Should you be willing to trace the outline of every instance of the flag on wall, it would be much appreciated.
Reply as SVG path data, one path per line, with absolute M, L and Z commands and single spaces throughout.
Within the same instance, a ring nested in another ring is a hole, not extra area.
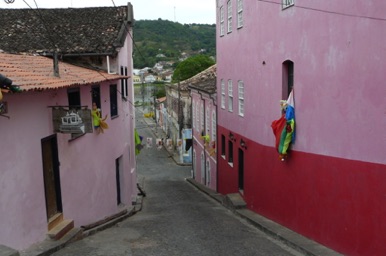
M 134 133 L 135 145 L 135 154 L 138 155 L 143 147 L 142 144 L 142 140 L 138 133 L 136 129 L 134 129 Z
M 279 154 L 280 161 L 284 161 L 287 157 L 287 152 L 289 147 L 295 140 L 295 111 L 294 98 L 294 94 L 293 90 L 292 90 L 286 102 L 282 105 L 285 112 L 280 119 L 273 121 L 271 125 L 273 132 L 275 136 L 275 146 Z

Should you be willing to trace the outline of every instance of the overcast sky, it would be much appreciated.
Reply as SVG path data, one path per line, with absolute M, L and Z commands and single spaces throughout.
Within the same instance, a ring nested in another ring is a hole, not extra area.
M 127 5 L 128 1 L 132 3 L 134 10 L 134 18 L 137 20 L 149 19 L 150 20 L 155 20 L 159 18 L 166 20 L 175 21 L 184 24 L 194 23 L 207 24 L 214 24 L 216 21 L 215 16 L 216 4 L 216 0 L 34 0 L 14 0 L 14 3 L 10 4 L 6 4 L 5 1 L 11 1 L 9 0 L 0 0 L 0 8 L 36 8 L 35 1 L 39 8 L 64 8 L 71 7 L 75 8 L 84 7 L 109 6 L 118 6 Z

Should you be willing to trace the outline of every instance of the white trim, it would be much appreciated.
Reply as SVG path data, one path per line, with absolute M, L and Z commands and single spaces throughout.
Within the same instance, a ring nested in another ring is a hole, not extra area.
M 244 82 L 240 80 L 238 82 L 238 113 L 240 116 L 244 116 L 245 107 L 244 96 Z
M 243 27 L 243 0 L 237 0 L 237 28 L 239 28 Z
M 292 6 L 294 6 L 294 0 L 282 0 L 282 9 L 284 9 L 288 8 Z
M 224 109 L 225 109 L 225 84 L 223 79 L 221 79 L 221 108 Z
M 233 112 L 233 89 L 232 80 L 228 80 L 228 110 L 229 112 Z
M 230 33 L 232 32 L 232 1 L 230 0 L 227 3 L 227 32 Z
M 225 34 L 225 25 L 224 12 L 224 8 L 222 5 L 220 8 L 220 36 L 224 36 Z

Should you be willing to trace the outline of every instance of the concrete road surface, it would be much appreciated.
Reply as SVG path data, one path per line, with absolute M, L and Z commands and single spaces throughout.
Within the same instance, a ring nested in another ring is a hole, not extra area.
M 146 193 L 146 197 L 144 197 L 142 210 L 115 226 L 71 244 L 52 255 L 59 256 L 71 255 L 88 256 L 122 256 L 126 255 L 143 256 L 191 256 L 195 255 L 200 256 L 230 255 L 245 256 L 268 255 L 301 255 L 276 241 L 271 239 L 251 225 L 236 216 L 230 211 L 217 202 L 207 196 L 190 184 L 184 179 L 191 176 L 191 167 L 177 165 L 164 149 L 160 150 L 154 148 L 148 149 L 144 148 L 137 158 L 138 179 Z M 155 135 L 141 116 L 137 122 L 138 133 L 145 138 L 152 137 L 155 143 Z

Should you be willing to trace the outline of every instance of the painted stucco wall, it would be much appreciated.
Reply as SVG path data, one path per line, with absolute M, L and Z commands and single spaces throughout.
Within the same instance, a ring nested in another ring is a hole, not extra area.
M 386 147 L 384 141 L 379 138 L 386 123 L 384 112 L 385 95 L 384 90 L 384 66 L 386 55 L 386 35 L 379 32 L 384 30 L 385 21 L 354 16 L 382 17 L 386 7 L 386 2 L 381 0 L 354 2 L 348 0 L 340 1 L 317 1 L 297 0 L 294 7 L 282 10 L 280 5 L 262 1 L 244 0 L 244 26 L 236 30 L 236 1 L 233 1 L 233 31 L 221 37 L 217 34 L 218 84 L 221 79 L 233 81 L 234 91 L 234 113 L 222 111 L 219 125 L 225 124 L 232 130 L 245 134 L 249 138 L 268 146 L 274 145 L 270 123 L 281 115 L 279 102 L 282 98 L 282 63 L 288 59 L 294 62 L 294 79 L 297 131 L 298 140 L 294 146 L 295 150 L 325 155 L 386 164 L 384 154 Z M 239 79 L 243 80 L 245 85 L 245 118 L 237 116 L 237 93 L 236 86 Z M 306 7 L 354 15 L 350 16 L 340 15 L 300 8 L 295 6 Z M 226 1 L 219 0 L 218 7 L 226 5 Z
M 311 239 L 335 250 L 345 255 L 384 255 L 386 248 L 384 241 L 386 234 L 386 225 L 383 220 L 386 213 L 386 208 L 384 203 L 386 191 L 386 178 L 385 165 L 324 156 L 296 151 L 292 152 L 289 160 L 284 163 L 278 160 L 278 155 L 275 148 L 262 145 L 253 141 L 247 140 L 247 148 L 244 152 L 244 191 L 243 195 L 248 208 Z M 227 157 L 218 156 L 218 191 L 223 194 L 238 193 L 238 168 L 239 162 L 237 150 L 241 149 L 237 142 L 244 136 L 233 132 L 236 139 L 236 144 L 233 149 L 234 153 L 233 166 L 229 165 Z M 219 126 L 218 131 L 219 136 L 228 134 L 229 130 Z M 229 149 L 226 142 L 226 153 Z
M 386 190 L 386 148 L 383 129 L 386 125 L 385 108 L 386 98 L 384 76 L 386 53 L 386 33 L 379 33 L 385 29 L 384 14 L 386 10 L 386 2 L 379 0 L 357 2 L 347 1 L 318 1 L 296 0 L 294 6 L 282 11 L 280 1 L 263 1 L 243 0 L 244 26 L 236 29 L 236 1 L 232 0 L 233 8 L 233 31 L 220 37 L 219 7 L 225 7 L 225 32 L 227 23 L 226 8 L 227 1 L 219 0 L 217 4 L 217 31 L 218 137 L 226 136 L 225 148 L 228 153 L 229 131 L 235 135 L 233 166 L 228 164 L 227 158 L 218 157 L 218 189 L 223 194 L 238 192 L 238 154 L 241 138 L 247 142 L 247 149 L 243 149 L 245 154 L 244 187 L 243 195 L 249 209 L 265 216 L 295 231 L 346 255 L 383 255 L 386 251 L 383 237 L 386 237 L 386 224 L 382 221 L 386 213 L 385 196 Z M 271 123 L 280 117 L 280 102 L 282 95 L 283 63 L 290 59 L 294 64 L 294 81 L 296 124 L 296 140 L 288 162 L 278 161 L 278 154 L 275 149 Z M 244 82 L 245 117 L 238 116 L 238 100 L 237 83 L 238 79 Z M 233 112 L 228 112 L 228 78 L 233 81 Z M 226 94 L 225 109 L 221 109 L 221 80 L 225 81 Z
M 195 90 L 191 90 L 192 104 L 193 149 L 195 150 L 196 158 L 193 164 L 195 180 L 203 184 L 216 191 L 217 189 L 217 163 L 215 151 L 211 150 L 211 147 L 216 140 L 216 124 L 213 128 L 213 117 L 215 118 L 215 122 L 217 122 L 216 117 L 212 112 L 216 111 L 214 103 L 207 93 L 202 93 L 203 97 Z M 202 129 L 206 130 L 205 134 L 209 134 L 210 138 L 210 142 L 206 147 L 204 144 L 204 140 L 201 135 Z M 204 165 L 202 165 L 202 158 L 204 161 Z M 203 113 L 203 117 L 202 119 L 201 113 Z M 209 165 L 209 172 L 208 169 L 208 163 Z
M 1 164 L 0 171 L 0 243 L 15 248 L 23 248 L 30 244 L 44 239 L 47 231 L 47 223 L 44 188 L 41 146 L 41 139 L 52 134 L 52 128 L 50 110 L 47 106 L 53 104 L 51 93 L 32 93 L 16 95 L 6 94 L 2 100 L 8 103 L 8 115 L 10 119 L 0 117 L 0 135 L 1 147 L 0 160 Z
M 53 134 L 51 110 L 48 106 L 61 105 L 68 105 L 67 93 L 66 89 L 56 91 L 32 92 L 11 95 L 6 93 L 4 100 L 8 102 L 10 120 L 1 117 L 0 134 L 1 147 L 0 160 L 2 164 L 0 168 L 0 243 L 18 249 L 23 249 L 34 243 L 46 239 L 47 223 L 43 176 L 41 139 Z M 122 203 L 129 206 L 136 195 L 136 188 L 132 188 L 136 181 L 136 175 L 130 170 L 134 160 L 128 153 L 134 150 L 130 147 L 131 136 L 130 129 L 131 117 L 123 107 L 122 102 L 118 96 L 118 117 L 111 119 L 110 114 L 110 108 L 109 83 L 101 84 L 101 108 L 104 115 L 108 114 L 107 122 L 109 127 L 104 134 L 86 134 L 74 140 L 67 134 L 57 134 L 59 156 L 63 214 L 65 219 L 73 219 L 77 227 L 95 222 L 118 212 L 122 206 L 117 206 L 116 197 L 115 159 L 122 157 L 121 189 Z M 80 88 L 81 98 L 81 104 L 91 107 L 91 86 L 84 86 Z
M 125 117 L 129 119 L 127 131 L 128 131 L 130 136 L 128 141 L 130 146 L 129 149 L 129 159 L 131 159 L 128 164 L 129 164 L 132 176 L 136 176 L 136 161 L 134 161 L 135 157 L 135 150 L 133 145 L 135 145 L 134 138 L 134 128 L 136 127 L 135 120 L 134 90 L 133 71 L 133 56 L 132 58 L 133 46 L 132 42 L 133 30 L 129 25 L 128 30 L 129 30 L 124 45 L 120 50 L 118 56 L 118 65 L 121 66 L 127 67 L 127 75 L 130 76 L 127 81 L 128 87 L 127 95 L 126 99 L 121 102 L 122 103 L 121 112 Z M 136 178 L 131 180 L 133 180 L 131 193 L 133 197 L 132 200 L 135 200 L 137 192 L 136 183 Z M 120 95 L 118 92 L 118 98 Z
M 62 188 L 63 206 L 64 217 L 74 219 L 76 226 L 81 226 L 113 214 L 117 212 L 116 195 L 115 159 L 122 157 L 123 165 L 123 170 L 121 182 L 121 188 L 122 202 L 126 205 L 131 205 L 133 194 L 133 185 L 136 181 L 136 176 L 131 173 L 130 164 L 135 160 L 129 156 L 129 151 L 132 151 L 129 145 L 131 136 L 130 129 L 131 117 L 126 115 L 126 109 L 122 108 L 122 101 L 118 93 L 118 117 L 111 118 L 110 113 L 110 105 L 109 84 L 105 84 L 100 86 L 101 92 L 101 110 L 103 115 L 108 115 L 107 122 L 109 127 L 104 134 L 99 134 L 95 133 L 86 135 L 73 141 L 68 142 L 69 135 L 58 135 L 59 155 Z M 80 94 L 84 96 L 81 103 L 86 105 L 91 106 L 90 87 L 83 87 Z M 91 195 L 85 198 L 80 195 Z

